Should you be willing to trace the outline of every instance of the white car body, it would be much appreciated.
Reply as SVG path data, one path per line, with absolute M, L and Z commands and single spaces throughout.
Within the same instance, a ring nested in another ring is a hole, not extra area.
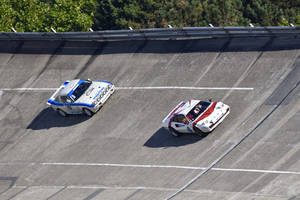
M 208 133 L 215 129 L 226 117 L 230 112 L 230 107 L 222 102 L 208 102 L 197 100 L 189 100 L 181 102 L 166 116 L 162 122 L 162 126 L 171 132 L 174 136 L 178 136 L 179 133 L 196 133 L 201 135 L 201 133 Z
M 67 81 L 62 84 L 54 93 L 50 98 L 47 103 L 50 106 L 60 114 L 60 115 L 65 116 L 68 114 L 80 114 L 84 113 L 90 116 L 98 111 L 111 95 L 114 92 L 115 88 L 113 84 L 109 82 L 105 81 L 97 81 L 83 80 L 77 79 L 75 80 Z

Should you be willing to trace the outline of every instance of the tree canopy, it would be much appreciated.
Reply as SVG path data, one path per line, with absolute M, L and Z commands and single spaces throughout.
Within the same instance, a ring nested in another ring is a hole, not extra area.
M 43 0 L 45 1 L 37 0 L 0 0 L 0 31 L 10 31 L 11 27 L 13 27 L 19 32 L 51 31 L 50 30 L 51 27 L 58 31 L 86 31 L 92 26 L 94 14 L 97 7 L 97 2 L 94 0 Z
M 99 4 L 94 20 L 94 29 L 102 30 L 109 29 L 128 29 L 129 26 L 136 29 L 143 28 L 165 27 L 169 24 L 175 27 L 188 27 L 207 26 L 212 23 L 215 26 L 247 26 L 251 23 L 257 26 L 288 26 L 290 22 L 296 25 L 300 25 L 300 0 L 98 0 Z
M 288 26 L 291 22 L 295 25 L 300 25 L 300 0 L 0 0 L 0 31 L 10 31 L 12 26 L 19 32 L 23 32 L 50 31 L 51 27 L 58 31 L 86 31 L 91 27 L 95 30 L 106 30 L 127 29 L 131 27 L 135 29 L 146 28 L 157 28 L 166 27 L 170 24 L 174 27 L 192 27 L 207 26 L 212 23 L 215 26 L 248 26 L 250 22 L 256 26 Z

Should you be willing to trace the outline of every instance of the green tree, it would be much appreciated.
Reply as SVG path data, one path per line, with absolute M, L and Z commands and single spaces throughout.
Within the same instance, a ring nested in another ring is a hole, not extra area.
M 206 0 L 204 1 L 203 2 L 203 7 L 205 11 L 204 14 L 206 25 L 210 23 L 216 26 L 243 26 L 248 24 L 250 20 L 243 18 L 243 5 L 241 1 L 239 0 Z
M 202 26 L 204 21 L 203 22 L 204 18 L 203 15 L 204 11 L 203 6 L 200 1 L 196 0 L 192 0 L 188 1 L 184 0 L 172 0 L 165 2 L 165 4 L 161 7 L 159 11 L 162 18 L 160 22 L 157 23 L 161 25 L 161 27 L 167 27 L 168 24 L 172 25 L 173 27 Z
M 243 0 L 244 9 L 243 14 L 244 18 L 248 19 L 254 24 L 258 26 L 287 26 L 291 23 L 298 24 L 299 26 L 299 21 L 297 20 L 297 16 L 300 15 L 300 0 Z
M 98 0 L 99 6 L 95 16 L 94 23 L 94 28 L 99 30 L 100 29 L 128 29 L 129 26 L 135 28 L 135 29 L 147 27 L 159 27 L 157 23 L 160 18 L 158 11 L 161 5 L 160 0 L 126 0 L 128 1 L 120 0 Z
M 56 30 L 61 32 L 64 31 L 86 31 L 92 26 L 93 22 L 94 13 L 96 9 L 96 2 L 93 0 L 55 0 L 50 3 L 51 8 L 47 15 L 46 23 L 48 26 L 44 28 L 48 32 L 51 26 Z
M 0 0 L 0 31 L 10 31 L 10 28 L 13 27 L 19 32 L 27 32 L 46 31 L 50 31 L 51 26 L 58 31 L 86 31 L 92 26 L 94 14 L 96 10 L 97 6 L 97 2 L 93 0 L 43 0 L 45 1 L 38 0 Z
M 299 26 L 300 10 L 300 0 L 200 0 L 113 0 L 98 0 L 100 6 L 96 13 L 95 22 L 93 27 L 97 30 L 118 29 L 126 29 L 130 26 L 136 29 L 140 28 L 165 27 L 169 24 L 175 27 L 200 26 L 206 26 L 210 23 L 216 26 L 248 26 L 250 22 L 258 26 L 270 26 L 275 25 L 286 26 L 292 23 Z
M 43 3 L 38 0 L 25 1 L 15 0 L 0 0 L 0 31 L 10 31 L 10 28 L 13 27 L 18 31 L 22 32 L 27 31 L 37 31 L 41 30 L 43 26 L 43 22 L 46 18 L 45 14 L 49 8 L 46 7 L 44 3 Z

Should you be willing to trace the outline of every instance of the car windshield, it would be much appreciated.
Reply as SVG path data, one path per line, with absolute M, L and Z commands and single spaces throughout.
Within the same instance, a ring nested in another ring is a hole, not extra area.
M 90 80 L 86 80 L 82 82 L 81 82 L 79 86 L 77 86 L 77 87 L 70 96 L 69 96 L 72 101 L 74 102 L 88 89 L 92 82 Z
M 210 102 L 201 101 L 187 114 L 187 118 L 191 120 L 192 121 L 193 121 L 202 113 L 209 107 L 210 103 Z

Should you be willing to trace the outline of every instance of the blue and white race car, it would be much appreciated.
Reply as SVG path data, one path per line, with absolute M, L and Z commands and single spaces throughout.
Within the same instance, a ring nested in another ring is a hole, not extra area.
M 62 84 L 55 92 L 50 98 L 47 103 L 50 106 L 55 110 L 56 110 L 58 114 L 65 117 L 69 114 L 84 114 L 88 116 L 91 116 L 98 111 L 111 95 L 115 91 L 115 87 L 112 83 L 105 81 L 99 81 L 83 80 L 77 79 L 75 80 L 67 81 Z

